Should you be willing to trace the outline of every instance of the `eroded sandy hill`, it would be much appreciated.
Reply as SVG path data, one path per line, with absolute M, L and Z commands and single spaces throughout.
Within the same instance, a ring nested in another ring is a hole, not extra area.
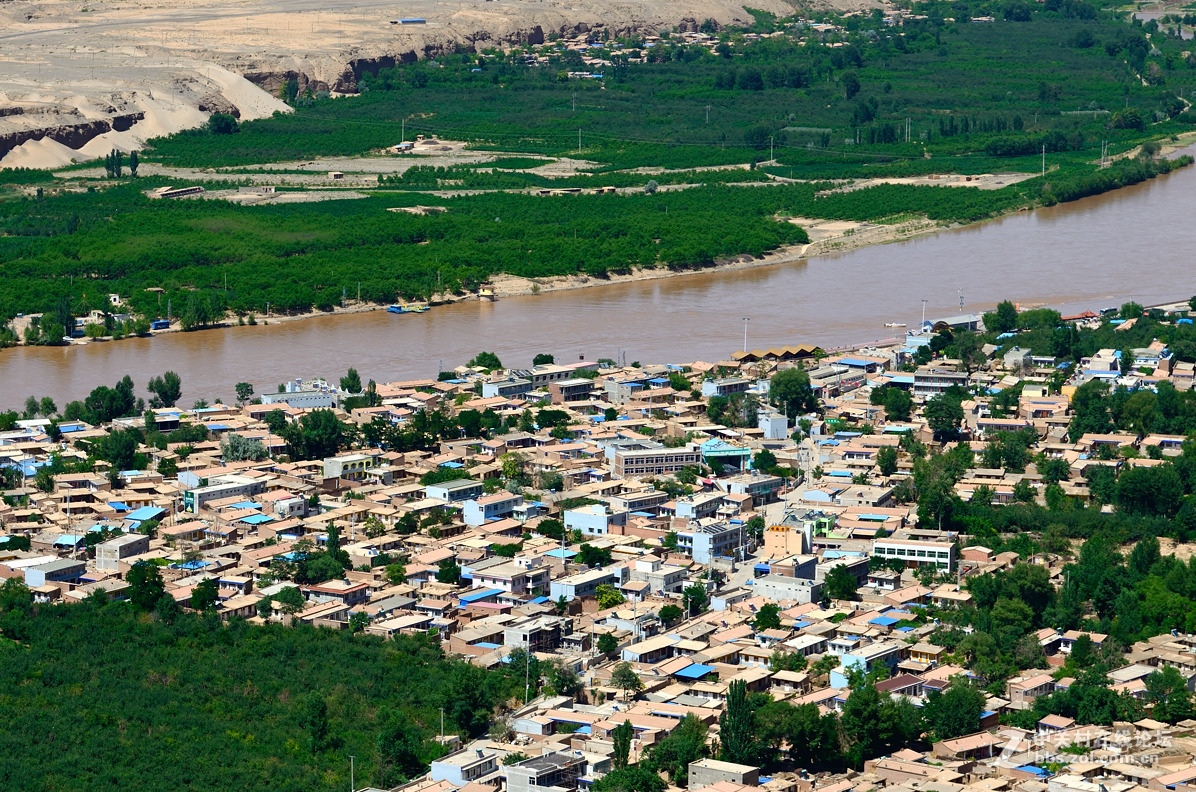
M 188 0 L 163 4 L 100 0 L 0 1 L 0 167 L 55 167 L 99 156 L 113 148 L 138 149 L 146 138 L 202 124 L 210 112 L 231 112 L 246 120 L 288 109 L 274 97 L 281 82 L 294 77 L 304 89 L 354 92 L 360 74 L 382 66 L 436 55 L 459 46 L 482 48 L 520 43 L 541 43 L 552 33 L 568 35 L 605 27 L 614 34 L 693 28 L 708 17 L 723 25 L 750 22 L 750 16 L 736 0 L 394 0 Z M 793 13 L 787 0 L 750 0 L 749 6 L 781 14 Z M 392 24 L 408 17 L 425 19 L 425 25 Z M 872 0 L 840 0 L 868 5 Z

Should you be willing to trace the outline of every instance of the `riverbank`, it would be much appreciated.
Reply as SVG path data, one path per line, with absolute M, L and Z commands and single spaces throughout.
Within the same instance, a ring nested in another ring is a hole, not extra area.
M 944 230 L 978 225 L 984 221 L 968 224 L 937 223 L 922 217 L 910 217 L 888 224 L 787 217 L 782 220 L 801 226 L 807 233 L 811 242 L 798 245 L 783 246 L 761 256 L 742 255 L 716 260 L 712 265 L 679 268 L 659 267 L 633 269 L 626 273 L 610 273 L 602 278 L 582 274 L 541 278 L 525 278 L 501 273 L 491 278 L 483 288 L 494 296 L 483 296 L 479 293 L 433 295 L 427 304 L 432 308 L 461 303 L 522 297 L 706 274 L 714 274 L 748 270 L 803 261 L 820 256 L 902 241 Z M 275 325 L 329 317 L 365 314 L 387 310 L 387 305 L 350 301 L 331 310 L 289 314 L 254 315 L 255 325 Z M 247 326 L 249 314 L 229 317 L 200 329 L 217 330 Z M 94 343 L 108 343 L 117 340 L 110 337 L 73 339 L 69 346 L 88 346 Z M 151 331 L 150 338 L 187 332 L 176 324 L 168 329 Z

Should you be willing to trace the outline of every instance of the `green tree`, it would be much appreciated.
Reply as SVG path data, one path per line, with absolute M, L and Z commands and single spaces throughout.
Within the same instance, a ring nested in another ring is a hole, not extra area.
M 129 587 L 129 597 L 133 604 L 139 609 L 147 612 L 153 610 L 158 601 L 164 594 L 165 586 L 157 566 L 144 561 L 138 561 L 127 573 L 125 579 Z
M 329 721 L 326 701 L 319 694 L 313 694 L 308 696 L 302 711 L 299 724 L 300 728 L 307 732 L 310 752 L 314 755 L 322 751 L 328 742 L 329 734 Z
M 594 792 L 664 792 L 667 786 L 664 780 L 660 776 L 641 765 L 633 765 L 621 768 L 617 768 L 606 774 L 593 783 L 591 787 Z
M 284 614 L 292 617 L 303 611 L 307 605 L 306 601 L 300 589 L 294 586 L 287 586 L 274 595 L 274 600 L 279 606 L 281 610 Z
M 503 367 L 501 362 L 497 355 L 491 352 L 484 351 L 479 353 L 466 364 L 470 367 L 476 367 L 484 369 L 488 371 L 502 369 Z
M 555 359 L 552 354 L 540 353 L 534 356 L 532 363 L 533 366 L 550 365 L 554 363 Z
M 1133 467 L 1123 472 L 1117 479 L 1115 497 L 1119 509 L 1129 514 L 1153 516 L 1173 517 L 1179 511 L 1184 493 L 1183 482 L 1171 463 L 1150 467 Z
M 438 570 L 436 574 L 436 580 L 441 583 L 456 585 L 460 583 L 461 567 L 452 559 L 444 559 L 439 564 Z
M 898 452 L 896 448 L 889 446 L 885 446 L 878 450 L 876 459 L 878 468 L 881 474 L 885 476 L 891 476 L 897 471 L 898 465 Z
M 960 425 L 963 419 L 963 411 L 959 400 L 944 393 L 933 397 L 927 401 L 923 409 L 923 413 L 929 427 L 935 434 L 936 440 L 949 442 L 957 439 Z
M 980 717 L 985 708 L 986 698 L 984 693 L 970 684 L 962 675 L 957 675 L 945 692 L 932 691 L 928 696 L 925 707 L 925 717 L 936 739 L 950 739 L 979 731 L 980 727 Z
M 362 392 L 362 382 L 356 368 L 349 368 L 347 372 L 346 376 L 340 378 L 339 385 L 342 392 L 353 394 L 357 394 Z
M 799 415 L 816 411 L 818 407 L 818 400 L 812 388 L 808 372 L 801 368 L 789 368 L 777 372 L 772 378 L 769 385 L 769 399 L 772 404 L 782 410 L 791 421 Z
M 213 578 L 207 578 L 195 586 L 192 591 L 191 602 L 191 607 L 197 611 L 205 611 L 214 607 L 219 600 L 219 593 L 217 581 Z
M 167 371 L 163 375 L 153 377 L 147 385 L 147 389 L 156 396 L 157 402 L 164 407 L 174 407 L 181 396 L 181 377 L 173 371 Z
M 622 724 L 614 728 L 610 733 L 614 748 L 612 758 L 612 765 L 615 770 L 621 770 L 627 767 L 630 752 L 631 742 L 634 732 L 634 728 L 629 720 L 625 720 Z
M 1017 329 L 1018 319 L 1018 311 L 1013 303 L 1007 300 L 999 303 L 995 312 L 984 316 L 985 326 L 988 331 L 999 334 L 1011 332 Z
M 685 786 L 688 781 L 688 768 L 690 764 L 706 755 L 706 725 L 694 715 L 690 713 L 662 740 L 651 748 L 646 763 L 650 769 L 667 772 L 673 784 Z
M 417 776 L 426 769 L 420 757 L 423 739 L 419 729 L 402 710 L 394 710 L 379 716 L 380 727 L 376 739 L 376 743 L 384 786 L 388 772 L 397 772 L 398 778 L 405 781 Z
M 238 402 L 243 403 L 248 401 L 254 396 L 254 388 L 252 384 L 247 382 L 238 382 L 235 386 L 236 397 Z
M 209 132 L 214 135 L 226 135 L 233 134 L 239 131 L 239 126 L 236 118 L 232 115 L 221 113 L 214 113 L 209 117 L 208 126 Z
M 847 100 L 852 100 L 859 92 L 861 87 L 860 80 L 854 71 L 848 71 L 843 73 L 840 82 L 844 91 L 844 95 Z
M 701 582 L 696 582 L 683 589 L 683 606 L 688 617 L 692 617 L 701 613 L 707 609 L 709 605 L 709 595 L 705 586 Z
M 402 563 L 393 563 L 385 566 L 385 576 L 388 583 L 393 586 L 397 586 L 407 581 L 405 567 Z
M 628 662 L 620 662 L 613 669 L 611 675 L 611 685 L 623 690 L 625 698 L 630 698 L 632 694 L 640 692 L 644 689 L 644 683 Z
M 595 594 L 598 602 L 599 608 L 603 610 L 614 607 L 624 603 L 626 599 L 619 591 L 609 584 L 602 584 L 597 587 Z
M 761 745 L 756 741 L 753 710 L 749 704 L 745 682 L 741 680 L 734 680 L 729 684 L 725 707 L 719 719 L 720 760 L 741 764 L 757 765 Z
M 883 406 L 888 420 L 894 422 L 902 422 L 910 420 L 913 408 L 913 400 L 908 392 L 900 388 L 891 387 L 884 389 L 884 397 Z
M 855 600 L 857 592 L 858 583 L 854 575 L 850 572 L 845 564 L 839 564 L 832 568 L 826 575 L 824 581 L 827 593 L 832 599 L 843 600 Z
M 609 654 L 618 648 L 618 641 L 611 633 L 603 633 L 598 636 L 596 643 L 597 650 L 603 654 Z
M 663 624 L 667 626 L 672 624 L 679 620 L 684 614 L 681 608 L 672 604 L 668 604 L 661 607 L 658 613 L 658 617 Z
M 774 603 L 766 603 L 759 608 L 753 621 L 753 626 L 755 630 L 760 631 L 781 628 L 780 611 L 780 607 Z

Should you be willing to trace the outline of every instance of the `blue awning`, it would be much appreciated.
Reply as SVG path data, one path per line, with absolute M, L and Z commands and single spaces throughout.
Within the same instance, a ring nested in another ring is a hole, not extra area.
M 710 673 L 717 671 L 716 667 L 700 664 L 695 663 L 672 674 L 685 679 L 699 679 Z

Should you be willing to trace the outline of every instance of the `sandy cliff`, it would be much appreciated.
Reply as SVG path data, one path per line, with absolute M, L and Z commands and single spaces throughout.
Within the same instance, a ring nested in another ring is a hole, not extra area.
M 202 124 L 210 112 L 228 112 L 248 120 L 288 109 L 274 97 L 281 82 L 296 77 L 302 89 L 354 92 L 363 73 L 449 51 L 541 42 L 553 34 L 569 35 L 604 28 L 615 34 L 693 28 L 708 17 L 722 25 L 750 22 L 750 15 L 735 0 L 408 0 L 401 4 L 379 0 L 289 0 L 286 4 L 254 0 L 183 0 L 169 4 L 99 1 L 0 2 L 0 167 L 55 167 L 100 156 L 112 149 L 139 149 L 146 139 Z M 785 0 L 751 0 L 750 7 L 786 14 L 793 10 Z M 424 24 L 398 24 L 408 18 L 423 18 Z

